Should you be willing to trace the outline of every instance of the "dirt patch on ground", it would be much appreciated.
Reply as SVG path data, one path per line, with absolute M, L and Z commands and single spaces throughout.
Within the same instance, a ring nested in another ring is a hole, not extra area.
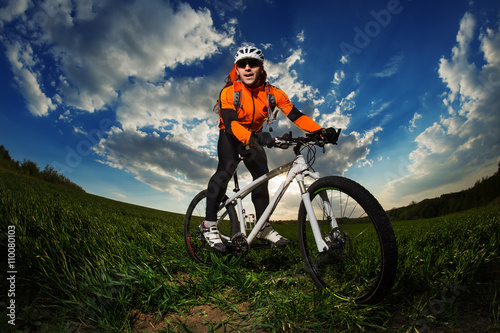
M 227 314 L 213 305 L 201 305 L 195 306 L 188 312 L 171 314 L 161 317 L 156 314 L 145 314 L 135 310 L 131 314 L 135 332 L 150 332 L 171 331 L 185 331 L 202 332 L 213 331 L 217 332 L 240 331 L 245 331 L 251 326 L 249 322 L 241 319 L 247 311 L 249 304 L 243 303 L 236 306 L 239 315 L 233 317 Z M 240 319 L 233 319 L 236 317 Z

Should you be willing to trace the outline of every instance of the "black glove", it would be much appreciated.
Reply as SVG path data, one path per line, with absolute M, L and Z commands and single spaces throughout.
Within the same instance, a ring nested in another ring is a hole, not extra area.
M 322 129 L 321 130 L 321 137 L 326 141 L 330 143 L 336 143 L 340 134 L 340 130 L 341 129 L 337 130 L 333 128 L 324 128 Z
M 260 132 L 258 133 L 252 133 L 249 142 L 250 144 L 263 146 L 272 147 L 274 140 L 270 133 L 268 132 Z

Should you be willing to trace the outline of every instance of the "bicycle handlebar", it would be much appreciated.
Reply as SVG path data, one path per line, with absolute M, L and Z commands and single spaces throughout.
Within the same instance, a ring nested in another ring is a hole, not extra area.
M 305 144 L 312 143 L 317 146 L 322 147 L 326 144 L 336 144 L 340 135 L 341 129 L 328 128 L 324 129 L 321 129 L 315 132 L 307 133 L 305 137 L 293 137 L 291 131 L 283 135 L 284 136 L 274 138 L 274 141 L 271 146 L 276 148 L 287 149 L 291 146 L 301 146 Z

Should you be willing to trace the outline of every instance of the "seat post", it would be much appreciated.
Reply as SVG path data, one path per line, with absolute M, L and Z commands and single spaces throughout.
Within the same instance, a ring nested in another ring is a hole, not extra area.
M 235 169 L 233 176 L 235 187 L 233 191 L 234 192 L 236 193 L 237 192 L 240 190 L 239 185 L 237 174 L 237 169 Z M 241 157 L 240 158 L 238 162 L 238 164 L 245 158 Z
M 233 175 L 234 184 L 235 186 L 233 191 L 236 193 L 237 192 L 240 190 L 239 185 L 237 174 L 237 171 L 235 171 Z

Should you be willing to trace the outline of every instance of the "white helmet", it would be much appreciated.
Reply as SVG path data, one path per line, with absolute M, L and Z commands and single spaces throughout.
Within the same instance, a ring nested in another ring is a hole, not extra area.
M 234 58 L 235 58 L 234 64 L 235 63 L 240 59 L 251 58 L 256 59 L 261 61 L 262 63 L 264 60 L 264 56 L 261 50 L 255 47 L 250 45 L 245 45 L 247 46 L 240 47 L 237 52 Z

